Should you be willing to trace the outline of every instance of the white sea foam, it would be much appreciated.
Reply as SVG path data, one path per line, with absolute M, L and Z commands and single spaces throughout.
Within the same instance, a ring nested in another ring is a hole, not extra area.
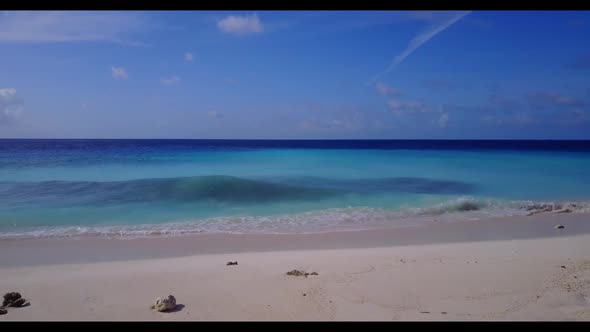
M 447 222 L 477 220 L 493 217 L 522 216 L 540 213 L 590 213 L 590 202 L 546 202 L 524 201 L 506 201 L 479 199 L 468 197 L 464 197 L 425 207 L 405 208 L 394 210 L 368 207 L 338 208 L 288 215 L 266 216 L 237 216 L 154 224 L 106 226 L 90 226 L 48 227 L 0 232 L 0 240 L 38 238 L 67 238 L 89 236 L 123 239 L 160 236 L 178 236 L 202 233 L 306 233 L 370 229 L 374 228 L 419 226 L 435 222 Z

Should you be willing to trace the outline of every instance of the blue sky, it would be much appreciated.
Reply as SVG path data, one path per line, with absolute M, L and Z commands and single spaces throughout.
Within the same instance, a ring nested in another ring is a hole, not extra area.
M 435 138 L 590 139 L 590 13 L 586 11 L 499 12 L 495 11 L 383 11 L 337 12 L 315 11 L 181 12 L 0 12 L 0 138 L 367 138 Z

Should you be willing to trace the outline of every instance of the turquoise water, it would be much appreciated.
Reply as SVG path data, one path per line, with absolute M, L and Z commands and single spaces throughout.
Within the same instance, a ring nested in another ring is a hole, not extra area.
M 201 232 L 300 232 L 406 225 L 421 218 L 476 211 L 493 215 L 524 214 L 526 207 L 537 202 L 590 202 L 590 152 L 583 149 L 513 149 L 500 147 L 483 149 L 479 146 L 431 148 L 407 146 L 388 148 L 347 148 L 345 142 L 335 148 L 296 146 L 279 147 L 241 146 L 231 142 L 207 144 L 198 141 L 175 143 L 168 142 L 102 141 L 3 141 L 0 146 L 0 237 L 54 236 L 92 234 L 171 234 Z

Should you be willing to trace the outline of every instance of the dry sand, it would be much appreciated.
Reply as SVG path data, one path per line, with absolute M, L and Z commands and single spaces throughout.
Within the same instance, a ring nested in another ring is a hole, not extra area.
M 403 229 L 329 234 L 278 236 L 265 235 L 257 236 L 193 237 L 133 240 L 56 240 L 0 241 L 0 292 L 18 291 L 31 301 L 31 306 L 9 310 L 0 320 L 339 320 L 590 320 L 590 220 L 588 215 L 567 214 L 502 219 L 461 224 L 450 224 Z M 148 307 L 156 297 L 174 294 L 180 306 L 174 313 L 158 313 Z M 293 269 L 316 272 L 318 276 L 301 277 L 287 276 L 286 272 Z M 141 250 L 156 247 L 166 257 L 151 257 L 155 251 Z M 218 248 L 218 253 L 203 250 L 201 246 L 208 241 L 208 248 Z M 554 230 L 555 223 L 565 224 L 565 230 Z M 238 261 L 238 266 L 226 266 L 227 261 Z M 118 251 L 117 260 L 111 251 Z M 230 253 L 220 249 L 229 247 Z

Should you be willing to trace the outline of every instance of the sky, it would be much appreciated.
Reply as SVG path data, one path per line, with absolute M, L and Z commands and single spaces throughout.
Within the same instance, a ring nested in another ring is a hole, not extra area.
M 590 139 L 590 11 L 214 11 L 173 11 L 19 12 L 0 12 L 0 138 L 205 138 L 254 139 Z

